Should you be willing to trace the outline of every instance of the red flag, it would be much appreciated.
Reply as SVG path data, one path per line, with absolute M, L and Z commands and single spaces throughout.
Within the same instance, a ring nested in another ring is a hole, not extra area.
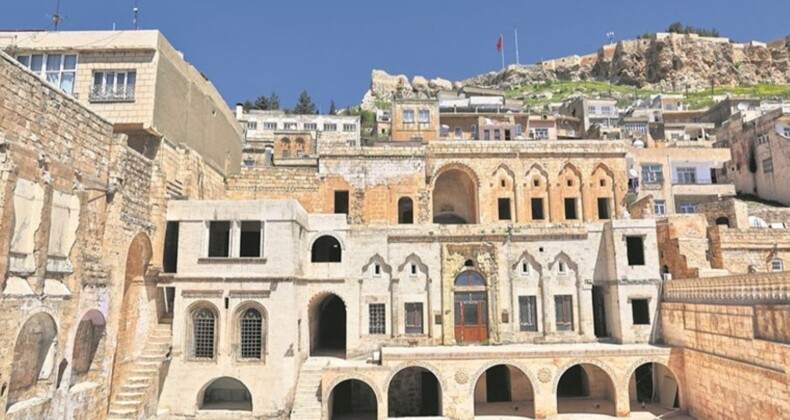
M 496 45 L 497 51 L 501 53 L 503 50 L 503 39 L 501 35 L 500 36 Z

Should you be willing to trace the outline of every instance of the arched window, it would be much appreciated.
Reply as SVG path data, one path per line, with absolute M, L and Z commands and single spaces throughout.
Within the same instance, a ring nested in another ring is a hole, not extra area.
M 326 235 L 317 239 L 313 244 L 311 251 L 311 262 L 318 263 L 328 263 L 341 262 L 342 256 L 342 250 L 339 241 L 331 235 Z
M 401 197 L 398 202 L 398 224 L 413 224 L 413 202 L 411 198 L 407 197 Z
M 723 216 L 716 219 L 716 225 L 724 225 L 729 227 L 729 219 L 726 217 Z
M 239 328 L 240 334 L 240 357 L 250 359 L 262 359 L 263 337 L 263 319 L 262 315 L 258 310 L 250 308 L 244 311 L 240 318 L 240 324 Z
M 783 260 L 778 258 L 773 258 L 771 261 L 771 271 L 774 272 L 780 272 L 784 271 L 784 269 Z
M 455 286 L 485 286 L 485 280 L 481 274 L 476 271 L 472 270 L 467 270 L 462 272 L 456 277 L 455 282 Z
M 202 308 L 194 312 L 193 317 L 193 357 L 198 358 L 202 358 L 213 359 L 215 355 L 215 315 L 210 309 Z

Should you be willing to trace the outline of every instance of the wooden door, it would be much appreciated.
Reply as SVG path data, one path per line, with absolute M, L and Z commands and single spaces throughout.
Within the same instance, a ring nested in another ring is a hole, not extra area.
M 456 341 L 459 343 L 473 343 L 483 341 L 487 339 L 487 311 L 485 297 L 484 293 L 463 293 L 467 296 L 457 296 L 455 304 L 455 329 Z

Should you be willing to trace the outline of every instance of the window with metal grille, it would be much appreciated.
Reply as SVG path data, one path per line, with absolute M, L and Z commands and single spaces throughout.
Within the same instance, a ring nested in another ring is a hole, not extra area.
M 255 309 L 247 309 L 243 314 L 240 320 L 240 346 L 241 358 L 247 358 L 260 359 L 262 354 L 262 333 L 263 321 L 261 313 Z
M 199 309 L 193 316 L 193 357 L 198 358 L 214 359 L 215 335 L 215 316 L 209 309 Z
M 369 304 L 369 334 L 385 334 L 386 332 L 385 304 Z
M 537 321 L 536 296 L 519 296 L 519 308 L 520 314 L 519 325 L 520 331 L 537 331 Z
M 555 303 L 556 326 L 558 331 L 573 331 L 573 322 L 572 295 L 558 295 L 554 297 Z
M 405 332 L 408 334 L 423 334 L 423 303 L 406 303 L 405 306 L 406 317 Z

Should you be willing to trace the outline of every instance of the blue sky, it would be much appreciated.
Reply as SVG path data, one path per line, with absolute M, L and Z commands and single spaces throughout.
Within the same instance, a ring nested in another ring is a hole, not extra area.
M 790 0 L 677 0 L 654 2 L 627 0 L 568 0 L 564 1 L 496 0 L 305 1 L 301 0 L 138 0 L 141 29 L 160 29 L 176 47 L 215 84 L 229 104 L 277 91 L 284 106 L 293 106 L 301 89 L 306 89 L 324 112 L 333 98 L 339 107 L 358 103 L 369 85 L 371 69 L 378 68 L 394 73 L 458 80 L 502 67 L 495 45 L 500 32 L 505 34 L 506 62 L 514 63 L 513 26 L 519 27 L 522 64 L 566 55 L 592 53 L 606 41 L 606 33 L 613 30 L 616 39 L 631 38 L 646 31 L 662 31 L 674 21 L 707 28 L 716 27 L 722 34 L 738 41 L 755 40 L 770 41 L 790 34 Z M 132 0 L 61 0 L 62 30 L 103 30 L 132 28 Z M 0 29 L 37 29 L 52 28 L 47 16 L 54 12 L 56 0 L 1 0 Z

